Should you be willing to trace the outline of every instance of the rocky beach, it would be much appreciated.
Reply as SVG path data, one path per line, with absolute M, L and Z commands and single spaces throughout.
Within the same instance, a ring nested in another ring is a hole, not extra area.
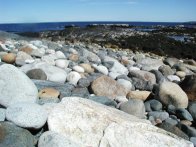
M 92 26 L 84 28 L 80 28 L 73 26 L 60 31 L 47 31 L 36 33 L 20 33 L 20 35 L 4 32 L 0 32 L 0 147 L 149 147 L 196 147 L 196 56 L 195 29 L 177 27 L 169 28 L 155 27 L 150 32 L 134 30 L 128 26 Z M 182 42 L 164 36 L 179 35 L 186 34 L 189 38 Z

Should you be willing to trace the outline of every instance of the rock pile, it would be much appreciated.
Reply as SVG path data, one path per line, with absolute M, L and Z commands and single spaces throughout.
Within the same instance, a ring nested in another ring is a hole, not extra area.
M 6 49 L 2 48 L 0 55 L 1 60 L 0 69 L 0 146 L 16 146 L 61 147 L 75 147 L 84 146 L 103 147 L 110 146 L 114 147 L 145 146 L 188 146 L 192 147 L 196 142 L 196 131 L 195 127 L 196 115 L 196 97 L 195 92 L 196 78 L 196 65 L 191 64 L 186 60 L 180 60 L 173 58 L 162 57 L 145 53 L 134 53 L 129 50 L 114 50 L 110 48 L 103 48 L 96 44 L 85 44 L 80 42 L 73 44 L 62 42 L 57 43 L 41 40 L 14 40 L 9 38 L 5 38 L 5 42 L 9 40 L 9 45 L 6 45 Z M 0 46 L 5 46 L 2 42 Z

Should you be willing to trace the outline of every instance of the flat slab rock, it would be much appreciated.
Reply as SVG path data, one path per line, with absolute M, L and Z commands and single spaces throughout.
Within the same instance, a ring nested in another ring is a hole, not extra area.
M 48 118 L 48 126 L 50 131 L 54 131 L 68 138 L 73 141 L 82 146 L 103 147 L 108 147 L 106 146 L 115 147 L 121 147 L 138 146 L 142 147 L 151 146 L 159 146 L 163 147 L 170 146 L 182 146 L 193 147 L 193 144 L 170 133 L 151 125 L 149 121 L 132 116 L 125 113 L 116 109 L 108 107 L 86 99 L 75 97 L 67 97 L 62 100 L 59 104 L 54 107 Z

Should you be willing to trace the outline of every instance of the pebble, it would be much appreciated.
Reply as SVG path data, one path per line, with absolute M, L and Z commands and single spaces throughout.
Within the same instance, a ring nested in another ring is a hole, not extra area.
M 145 114 L 145 107 L 143 101 L 142 101 L 138 99 L 130 99 L 129 101 L 121 104 L 120 106 L 120 110 L 121 110 L 132 115 L 136 116 L 140 118 L 144 118 Z
M 75 71 L 71 72 L 67 75 L 67 81 L 72 84 L 76 86 L 78 82 L 81 78 L 81 75 L 77 72 L 73 72 Z
M 123 79 L 119 79 L 118 78 L 117 83 L 123 86 L 127 91 L 127 92 L 131 91 L 133 87 L 131 82 Z
M 161 111 L 162 109 L 162 104 L 157 100 L 153 100 L 155 99 L 151 100 L 150 100 L 145 103 L 149 103 L 150 105 L 151 110 L 154 111 Z
M 178 109 L 176 109 L 176 115 L 179 119 L 184 120 L 193 121 L 193 119 L 191 115 L 186 109 L 182 108 Z
M 78 65 L 81 66 L 83 69 L 84 67 L 85 72 L 88 73 L 93 73 L 94 72 L 94 68 L 91 68 L 93 67 L 89 64 L 85 63 Z
M 149 111 L 148 116 L 152 116 L 156 119 L 154 120 L 159 119 L 162 121 L 163 121 L 169 118 L 169 114 L 166 112 L 152 111 L 154 112 L 150 112 Z
M 161 68 L 160 66 L 158 70 L 165 76 L 173 75 L 174 73 L 174 72 L 171 68 L 170 66 L 166 65 L 162 65 Z
M 185 78 L 186 74 L 186 73 L 182 71 L 178 71 L 177 70 L 176 75 L 181 78 Z
M 9 64 L 14 64 L 16 60 L 16 54 L 12 53 L 7 53 L 9 54 L 5 54 L 2 58 L 2 61 Z
M 79 59 L 79 58 L 78 54 L 72 54 L 69 56 L 69 60 L 77 62 Z
M 146 91 L 131 91 L 127 94 L 127 98 L 130 99 L 139 99 L 144 101 L 147 100 L 151 93 L 152 92 Z
M 84 73 L 85 71 L 83 67 L 79 66 L 75 66 L 74 65 L 73 70 L 79 73 Z
M 45 88 L 39 91 L 39 98 L 45 99 L 52 98 L 58 98 L 60 94 L 61 93 L 57 90 L 53 88 Z
M 64 69 L 68 67 L 69 63 L 69 61 L 65 59 L 58 59 L 55 61 L 55 65 L 60 68 Z
M 25 74 L 31 79 L 43 80 L 47 80 L 47 76 L 45 72 L 41 69 L 33 69 L 31 70 L 30 70 Z
M 45 55 L 41 57 L 41 60 L 46 63 L 50 65 L 55 65 L 56 62 L 54 61 L 57 59 L 55 55 L 51 54 L 47 55 Z
M 110 62 L 111 61 L 115 63 L 113 64 L 112 68 L 109 69 L 110 72 L 118 73 L 121 74 L 128 75 L 128 69 L 117 60 L 108 56 L 107 55 L 104 59 L 104 62 Z
M 196 102 L 192 102 L 192 104 L 191 102 L 188 108 L 188 110 L 192 116 L 195 121 L 196 119 L 196 108 L 195 110 L 196 106 Z
M 105 66 L 101 65 L 97 66 L 99 65 L 94 64 L 92 65 L 93 67 L 94 68 L 101 73 L 105 75 L 108 75 L 108 70 Z
M 173 82 L 174 81 L 180 82 L 181 81 L 179 77 L 175 75 L 168 75 L 167 77 L 169 81 Z
M 61 51 L 56 51 L 55 54 L 57 58 L 58 59 L 62 59 L 66 58 L 63 52 Z
M 8 107 L 6 111 L 6 119 L 21 127 L 26 128 L 41 129 L 39 128 L 43 127 L 46 122 L 47 118 L 47 113 L 40 105 L 31 103 L 17 103 Z

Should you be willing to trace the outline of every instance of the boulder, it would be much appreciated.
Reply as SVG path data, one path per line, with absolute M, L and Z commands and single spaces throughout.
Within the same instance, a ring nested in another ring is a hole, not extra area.
M 7 120 L 12 122 L 18 126 L 25 128 L 41 129 L 40 128 L 46 123 L 47 117 L 47 113 L 44 108 L 43 109 L 40 105 L 31 103 L 17 103 L 8 107 L 6 111 L 6 118 Z
M 5 119 L 5 113 L 6 109 L 0 108 L 0 122 L 4 121 Z
M 123 147 L 132 146 L 184 146 L 193 147 L 193 144 L 189 142 L 170 133 L 151 125 L 149 121 L 138 118 L 120 111 L 86 99 L 73 97 L 71 98 L 64 98 L 61 103 L 57 104 L 49 115 L 48 120 L 48 126 L 50 131 L 54 131 L 73 141 L 82 146 L 91 146 L 95 147 L 102 146 L 102 147 L 107 146 L 115 147 L 116 146 L 125 146 Z
M 34 103 L 38 97 L 38 91 L 36 87 L 32 81 L 21 71 L 12 65 L 5 64 L 0 66 L 0 104 L 6 107 L 10 106 L 12 104 L 20 102 L 30 102 Z
M 3 147 L 34 147 L 34 136 L 27 130 L 21 128 L 9 122 L 0 122 L 0 146 Z
M 105 96 L 111 99 L 115 99 L 118 96 L 126 96 L 127 92 L 125 88 L 121 85 L 116 82 L 116 81 L 111 78 L 107 76 L 102 76 L 98 78 L 92 82 L 91 87 L 95 95 L 96 94 L 98 96 Z
M 79 145 L 72 141 L 70 139 L 63 136 L 55 132 L 51 131 L 46 131 L 48 132 L 44 132 L 39 139 L 38 146 L 39 147 L 80 147 Z
M 157 88 L 156 94 L 157 98 L 165 105 L 168 106 L 169 104 L 173 105 L 177 108 L 187 108 L 188 104 L 188 98 L 186 94 L 180 87 L 180 86 L 174 83 L 170 82 L 164 82 L 160 84 L 158 90 Z

